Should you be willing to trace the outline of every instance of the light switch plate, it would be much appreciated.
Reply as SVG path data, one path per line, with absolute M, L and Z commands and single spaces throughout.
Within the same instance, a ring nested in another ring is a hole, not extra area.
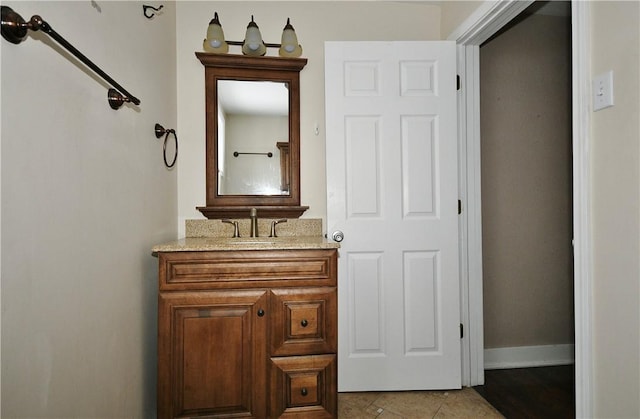
M 594 112 L 614 105 L 613 84 L 613 71 L 607 71 L 609 72 L 594 77 L 593 82 L 593 106 Z

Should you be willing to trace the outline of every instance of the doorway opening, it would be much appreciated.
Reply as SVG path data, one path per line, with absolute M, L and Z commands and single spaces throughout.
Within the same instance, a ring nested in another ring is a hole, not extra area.
M 553 14 L 541 14 L 546 8 L 545 2 L 536 2 L 480 47 L 480 99 L 483 259 L 484 328 L 485 366 L 491 369 L 515 366 L 534 366 L 572 363 L 574 332 L 572 218 L 571 35 L 569 8 L 552 8 Z M 516 349 L 529 347 L 527 355 Z M 540 350 L 540 359 L 536 359 L 536 350 Z
M 485 386 L 478 389 L 486 396 L 504 399 L 514 394 L 494 394 L 500 391 L 517 391 L 518 386 L 537 386 L 548 393 L 555 390 L 559 401 L 558 407 L 546 402 L 547 414 L 540 412 L 541 418 L 559 412 L 574 414 L 574 282 L 573 238 L 572 73 L 571 2 L 535 2 L 479 46 L 479 80 L 482 240 L 482 266 Z M 526 397 L 536 399 L 531 387 Z M 516 410 L 501 413 L 517 416 Z

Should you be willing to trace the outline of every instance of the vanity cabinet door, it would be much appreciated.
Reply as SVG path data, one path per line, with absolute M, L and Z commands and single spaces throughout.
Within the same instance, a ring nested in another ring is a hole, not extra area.
M 337 411 L 337 359 L 335 354 L 325 354 L 327 355 L 297 356 L 271 358 L 270 379 L 271 390 L 270 409 L 270 418 L 285 418 L 289 417 L 310 418 L 334 418 Z
M 271 316 L 270 321 L 271 345 L 270 352 L 271 356 L 299 355 L 333 353 L 337 352 L 337 287 L 319 287 L 317 288 L 305 288 L 275 289 L 271 290 Z
M 236 417 L 266 417 L 267 354 L 266 350 L 268 295 L 266 290 L 231 290 L 227 291 L 208 291 L 159 293 L 158 418 L 169 418 L 191 416 L 201 416 L 209 418 Z

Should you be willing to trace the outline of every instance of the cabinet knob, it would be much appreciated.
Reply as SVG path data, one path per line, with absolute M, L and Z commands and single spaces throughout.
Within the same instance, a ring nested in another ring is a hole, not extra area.
M 308 391 L 306 387 L 305 389 L 304 386 L 301 390 L 301 394 L 302 396 L 306 396 L 308 395 Z
M 265 311 L 263 309 L 259 309 L 257 313 L 257 314 L 259 317 L 263 317 L 265 315 Z
M 303 327 L 307 327 L 308 325 L 308 321 L 305 319 L 304 318 L 301 322 L 301 326 Z

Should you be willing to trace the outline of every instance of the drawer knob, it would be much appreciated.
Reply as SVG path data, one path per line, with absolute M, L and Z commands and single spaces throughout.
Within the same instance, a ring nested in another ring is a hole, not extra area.
M 301 326 L 303 327 L 307 327 L 308 325 L 308 321 L 305 319 L 304 318 L 301 322 Z
M 302 396 L 306 396 L 308 395 L 308 391 L 306 387 L 305 389 L 304 386 L 301 390 L 301 394 Z
M 263 317 L 265 315 L 265 311 L 263 309 L 259 309 L 257 313 L 257 314 L 259 317 Z

